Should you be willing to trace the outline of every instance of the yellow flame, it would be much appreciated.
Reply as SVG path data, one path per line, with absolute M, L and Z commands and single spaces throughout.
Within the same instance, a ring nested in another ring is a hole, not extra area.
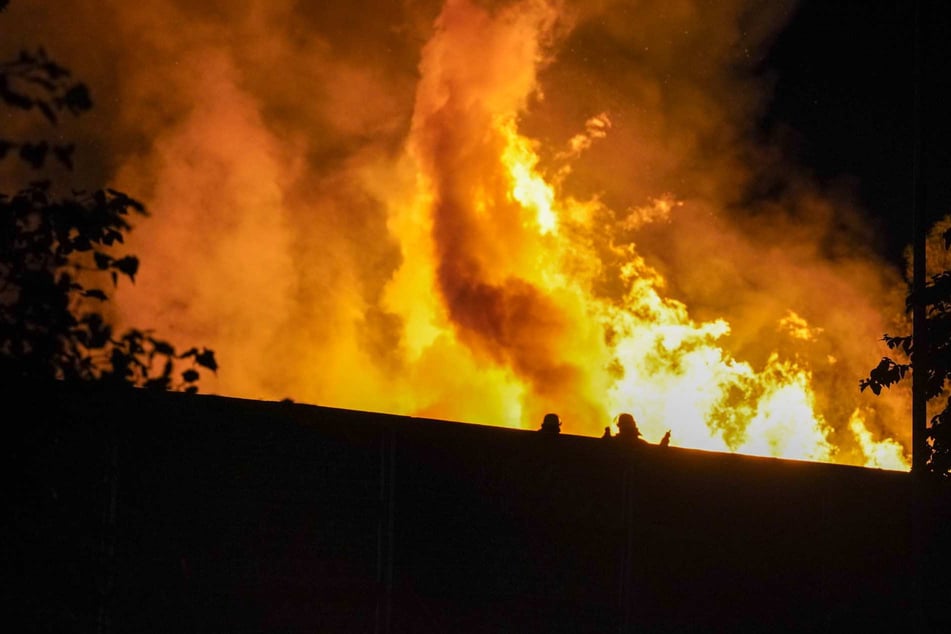
M 554 190 L 535 170 L 539 160 L 528 140 L 517 133 L 514 120 L 510 120 L 499 126 L 506 143 L 501 159 L 507 169 L 512 181 L 511 196 L 524 207 L 535 212 L 535 217 L 539 230 L 544 234 L 557 231 L 557 215 L 553 208 L 554 202 Z
M 794 311 L 789 310 L 786 316 L 779 321 L 778 328 L 781 332 L 785 332 L 794 338 L 806 341 L 813 341 L 823 332 L 823 328 L 812 328 L 806 320 Z
M 146 159 L 126 162 L 119 179 L 131 192 L 147 191 L 155 223 L 132 248 L 146 263 L 135 288 L 123 292 L 121 310 L 130 325 L 163 326 L 219 351 L 223 370 L 201 389 L 246 397 L 278 398 L 514 427 L 537 428 L 547 410 L 560 413 L 567 433 L 598 435 L 619 412 L 631 412 L 648 440 L 657 442 L 669 428 L 673 445 L 811 460 L 852 462 L 885 468 L 907 468 L 901 444 L 881 430 L 900 430 L 900 415 L 882 408 L 859 414 L 856 371 L 865 361 L 852 341 L 857 303 L 876 320 L 891 309 L 875 284 L 851 295 L 851 282 L 880 272 L 859 259 L 824 261 L 804 223 L 778 223 L 771 231 L 803 230 L 778 246 L 758 234 L 748 238 L 725 218 L 754 171 L 742 163 L 755 153 L 729 150 L 743 136 L 733 122 L 749 118 L 750 95 L 729 101 L 718 60 L 692 54 L 679 74 L 675 57 L 685 52 L 729 55 L 735 9 L 696 14 L 695 19 L 723 19 L 695 41 L 647 7 L 626 25 L 594 25 L 599 7 L 569 14 L 559 2 L 515 0 L 490 9 L 473 0 L 446 0 L 434 25 L 399 40 L 408 69 L 380 46 L 354 55 L 332 33 L 304 36 L 295 6 L 253 2 L 269 20 L 251 19 L 236 9 L 242 48 L 195 44 L 205 39 L 179 28 L 229 11 L 187 13 L 185 4 L 165 2 L 116 8 L 127 16 L 143 10 L 154 35 L 129 62 L 162 66 L 162 82 L 140 72 L 119 72 L 133 107 L 124 118 L 152 126 L 127 132 L 154 140 Z M 576 86 L 580 55 L 569 55 L 544 92 L 572 105 L 550 113 L 543 110 L 539 72 L 552 60 L 555 41 L 570 32 L 573 18 L 621 39 L 645 39 L 644 54 L 624 60 L 631 77 Z M 803 184 L 795 218 L 839 210 Z M 819 288 L 832 288 L 829 311 L 807 311 Z M 772 287 L 779 263 L 784 268 L 797 292 Z M 624 184 L 603 195 L 590 171 Z M 761 216 L 792 214 L 783 199 Z M 170 94 L 184 101 L 156 110 L 154 101 Z M 301 85 L 322 87 L 317 99 L 302 98 Z M 296 36 L 275 39 L 272 25 L 282 25 Z M 685 237 L 678 234 L 693 219 L 704 220 Z M 142 29 L 129 27 L 125 36 L 138 43 Z M 421 52 L 407 42 L 427 40 Z
M 852 414 L 849 421 L 849 428 L 855 436 L 865 457 L 864 466 L 892 470 L 908 471 L 911 467 L 910 463 L 905 454 L 904 448 L 895 440 L 887 438 L 876 441 L 867 427 L 861 411 L 857 408 Z
M 605 386 L 606 406 L 609 412 L 634 411 L 644 435 L 657 440 L 669 427 L 676 444 L 761 455 L 812 460 L 832 460 L 835 452 L 828 439 L 830 428 L 816 410 L 809 371 L 791 362 L 782 362 L 774 352 L 760 371 L 730 357 L 716 342 L 730 333 L 730 324 L 721 319 L 698 323 L 691 319 L 685 306 L 660 294 L 665 280 L 639 256 L 633 244 L 619 250 L 626 261 L 619 269 L 629 291 L 620 299 L 593 296 L 589 290 L 599 269 L 596 254 L 577 242 L 576 237 L 586 231 L 592 215 L 563 208 L 585 208 L 585 204 L 559 198 L 555 187 L 538 172 L 539 159 L 530 140 L 519 135 L 514 116 L 496 118 L 495 131 L 505 142 L 499 161 L 510 179 L 509 196 L 535 215 L 539 237 L 556 231 L 562 214 L 574 228 L 568 237 L 534 238 L 527 234 L 518 245 L 523 252 L 546 252 L 550 256 L 531 270 L 519 270 L 516 257 L 506 272 L 538 284 L 564 312 L 576 314 L 576 324 L 601 324 L 614 338 L 605 349 L 576 350 L 573 358 L 595 377 L 592 383 Z M 812 340 L 822 329 L 814 329 L 791 309 L 779 326 L 796 338 Z M 670 195 L 653 200 L 655 214 L 666 217 L 676 204 Z M 479 199 L 473 203 L 478 216 L 496 205 Z M 593 433 L 591 421 L 571 421 L 574 428 Z M 596 128 L 603 137 L 606 126 Z
M 521 383 L 523 407 L 509 409 L 509 424 L 525 426 L 525 417 L 551 408 L 562 412 L 569 431 L 598 434 L 606 417 L 625 410 L 634 413 L 646 438 L 658 440 L 668 428 L 676 445 L 812 460 L 834 460 L 836 451 L 830 441 L 831 428 L 817 408 L 809 369 L 772 351 L 761 369 L 734 358 L 719 344 L 732 330 L 725 319 L 696 322 L 683 304 L 661 294 L 667 282 L 642 258 L 635 243 L 620 243 L 610 249 L 619 263 L 614 273 L 623 291 L 619 294 L 598 294 L 593 290 L 607 271 L 596 241 L 599 229 L 609 232 L 666 218 L 681 203 L 667 192 L 617 222 L 598 200 L 578 201 L 559 193 L 560 181 L 570 170 L 560 170 L 553 181 L 542 175 L 535 142 L 520 134 L 517 123 L 523 100 L 478 95 L 471 98 L 464 109 L 452 110 L 453 129 L 445 129 L 443 121 L 451 107 L 442 97 L 437 104 L 423 103 L 416 120 L 415 137 L 426 140 L 467 127 L 467 118 L 490 123 L 480 136 L 484 143 L 436 160 L 423 145 L 417 154 L 428 177 L 422 181 L 428 213 L 457 224 L 467 234 L 464 249 L 477 242 L 485 247 L 462 259 L 475 279 L 463 283 L 463 289 L 482 283 L 501 291 L 514 280 L 534 291 L 501 300 L 503 311 L 520 311 L 533 294 L 546 303 L 545 313 L 562 326 L 555 341 L 544 320 L 530 340 L 519 339 L 500 344 L 508 349 L 500 353 L 496 338 L 504 325 L 494 322 L 471 328 L 452 316 L 441 335 L 463 346 L 491 348 L 497 361 L 513 369 L 497 391 L 510 391 Z M 603 113 L 586 121 L 586 131 L 571 138 L 569 151 L 557 156 L 562 161 L 575 158 L 608 133 L 610 118 Z M 534 371 L 546 376 L 553 370 L 537 367 L 549 363 L 552 352 L 576 378 L 570 383 L 573 394 L 549 395 Z M 821 332 L 790 308 L 778 328 L 803 342 L 815 340 Z M 508 216 L 530 217 L 529 231 L 519 231 Z M 494 190 L 494 169 L 508 182 L 504 192 Z M 464 176 L 466 161 L 480 166 L 478 172 Z M 499 306 L 475 307 L 494 317 Z M 540 319 L 528 310 L 517 319 Z M 456 164 L 456 171 L 447 174 L 442 164 Z M 468 193 L 469 200 L 454 200 L 459 191 Z M 440 206 L 447 197 L 454 199 L 451 209 Z M 459 291 L 451 280 L 450 303 Z M 512 238 L 498 232 L 507 226 Z M 445 62 L 432 64 L 444 72 Z M 452 260 L 456 251 L 440 256 Z M 425 90 L 445 95 L 431 86 Z M 515 211 L 506 201 L 518 203 Z

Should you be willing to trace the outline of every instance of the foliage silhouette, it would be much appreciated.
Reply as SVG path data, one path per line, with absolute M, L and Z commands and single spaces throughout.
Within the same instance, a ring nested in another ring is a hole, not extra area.
M 923 290 L 921 300 L 926 307 L 929 339 L 929 365 L 926 382 L 926 397 L 928 402 L 946 395 L 945 385 L 951 380 L 951 269 L 932 276 Z M 898 351 L 907 359 L 907 363 L 884 357 L 868 376 L 860 381 L 860 390 L 870 389 L 876 394 L 900 381 L 915 367 L 916 349 L 913 335 L 901 336 L 892 336 L 885 334 L 883 339 L 890 349 Z M 948 398 L 944 408 L 931 418 L 926 434 L 930 453 L 925 466 L 930 472 L 951 480 L 951 398 Z M 951 229 L 947 229 L 942 235 L 946 249 L 951 248 Z M 909 293 L 906 303 L 908 310 L 920 299 Z
M 113 253 L 131 229 L 130 216 L 147 214 L 144 204 L 117 190 L 106 188 L 91 192 L 71 190 L 66 196 L 57 195 L 51 180 L 37 179 L 10 196 L 0 191 L 0 379 L 45 379 L 97 381 L 104 383 L 196 392 L 201 370 L 218 371 L 213 350 L 193 348 L 179 354 L 172 344 L 153 335 L 152 331 L 132 329 L 118 335 L 98 308 L 109 298 L 100 281 L 110 280 L 114 288 L 122 276 L 134 283 L 139 264 L 137 257 Z M 87 86 L 72 79 L 70 71 L 49 58 L 42 48 L 34 52 L 22 51 L 15 60 L 0 64 L 0 102 L 7 108 L 38 111 L 50 125 L 56 125 L 64 114 L 78 116 L 94 107 Z M 0 138 L 0 162 L 18 159 L 34 172 L 43 168 L 51 156 L 66 170 L 72 170 L 74 145 Z M 0 11 L 8 4 L 0 0 Z

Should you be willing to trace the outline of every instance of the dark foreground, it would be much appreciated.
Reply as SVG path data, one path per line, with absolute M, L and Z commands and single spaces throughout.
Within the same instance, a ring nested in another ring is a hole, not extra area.
M 30 632 L 479 632 L 951 632 L 951 507 L 947 489 L 915 483 L 909 474 L 657 447 L 636 451 L 606 441 L 291 404 L 130 390 L 119 393 L 5 386 L 5 464 L 11 468 L 3 541 L 7 574 L 4 613 Z

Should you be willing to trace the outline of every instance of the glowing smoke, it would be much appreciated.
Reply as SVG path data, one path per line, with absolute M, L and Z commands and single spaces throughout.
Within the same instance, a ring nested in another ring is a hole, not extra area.
M 10 50 L 42 42 L 92 85 L 98 108 L 75 134 L 98 154 L 80 156 L 80 180 L 108 180 L 149 203 L 153 217 L 140 223 L 129 247 L 144 263 L 136 286 L 117 293 L 120 320 L 159 331 L 182 344 L 214 347 L 223 369 L 205 391 L 535 428 L 546 410 L 559 411 L 571 433 L 597 434 L 621 408 L 633 412 L 651 441 L 672 427 L 674 444 L 896 467 L 895 440 L 907 446 L 907 395 L 898 390 L 875 401 L 856 384 L 882 353 L 874 342 L 901 317 L 901 280 L 869 250 L 860 215 L 842 196 L 820 191 L 773 149 L 754 144 L 751 133 L 766 89 L 749 72 L 790 9 L 778 3 L 628 2 L 387 2 L 305 7 L 292 2 L 168 2 L 58 5 L 56 14 L 15 2 L 5 19 L 25 26 Z

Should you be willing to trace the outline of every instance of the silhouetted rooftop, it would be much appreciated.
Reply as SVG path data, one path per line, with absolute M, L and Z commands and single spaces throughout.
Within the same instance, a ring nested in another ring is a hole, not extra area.
M 603 440 L 295 404 L 133 390 L 4 387 L 13 437 L 7 457 L 17 477 L 12 528 L 15 615 L 38 627 L 90 632 L 105 617 L 117 632 L 339 632 L 680 631 L 938 631 L 947 627 L 949 502 L 945 487 L 916 485 L 909 473 L 652 446 L 636 451 Z M 926 521 L 914 528 L 916 500 Z

